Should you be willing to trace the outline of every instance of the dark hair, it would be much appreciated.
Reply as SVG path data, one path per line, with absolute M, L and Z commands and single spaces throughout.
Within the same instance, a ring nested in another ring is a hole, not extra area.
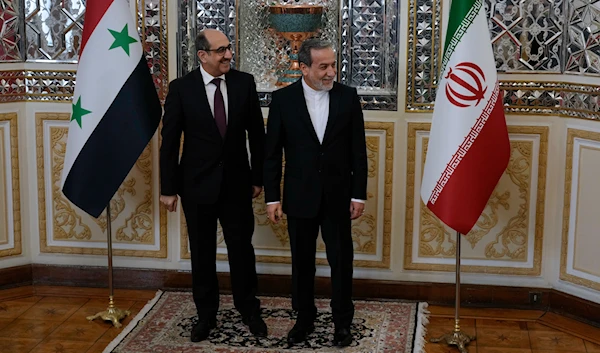
M 312 64 L 311 50 L 314 49 L 318 50 L 328 48 L 333 48 L 332 44 L 328 41 L 317 38 L 311 38 L 304 41 L 301 45 L 298 52 L 298 59 L 299 63 L 303 63 L 310 67 Z
M 200 31 L 197 36 L 195 41 L 196 51 L 201 50 L 202 50 L 206 51 L 210 49 L 210 44 L 204 32 L 205 31 Z

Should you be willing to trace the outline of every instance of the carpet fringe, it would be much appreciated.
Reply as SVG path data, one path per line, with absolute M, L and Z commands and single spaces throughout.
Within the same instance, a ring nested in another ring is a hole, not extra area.
M 429 317 L 430 313 L 428 309 L 428 303 L 422 302 L 418 304 L 418 317 L 416 325 L 417 325 L 414 340 L 413 353 L 425 353 L 424 347 L 426 342 L 425 337 L 427 333 L 427 329 L 426 327 L 429 322 Z
M 148 302 L 132 320 L 122 331 L 119 335 L 112 340 L 108 346 L 104 349 L 103 353 L 111 353 L 116 346 L 135 328 L 140 320 L 153 308 L 156 303 L 160 298 L 164 292 L 160 290 L 158 290 L 154 298 Z

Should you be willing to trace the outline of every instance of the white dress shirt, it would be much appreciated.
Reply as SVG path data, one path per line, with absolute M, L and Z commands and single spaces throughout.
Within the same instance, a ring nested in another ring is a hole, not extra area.
M 319 142 L 322 143 L 328 120 L 329 108 L 329 91 L 325 90 L 321 90 L 319 91 L 315 90 L 308 85 L 302 77 L 302 82 L 306 105 L 315 131 L 317 135 Z
M 226 117 L 226 121 L 228 122 L 228 103 L 227 86 L 225 80 L 225 75 L 223 74 L 217 77 L 214 77 L 208 73 L 203 69 L 202 65 L 200 65 L 200 71 L 202 75 L 205 86 L 206 95 L 209 103 L 210 108 L 214 119 L 214 99 L 216 90 L 216 86 L 210 82 L 215 78 L 220 78 L 220 89 L 222 93 L 223 97 Z
M 313 126 L 320 143 L 322 144 L 328 120 L 330 98 L 329 97 L 329 90 L 323 90 L 319 91 L 312 88 L 305 82 L 304 78 L 301 78 L 306 105 L 313 125 Z M 356 199 L 352 198 L 351 201 L 365 203 L 365 200 Z M 266 203 L 267 205 L 279 203 L 278 201 Z

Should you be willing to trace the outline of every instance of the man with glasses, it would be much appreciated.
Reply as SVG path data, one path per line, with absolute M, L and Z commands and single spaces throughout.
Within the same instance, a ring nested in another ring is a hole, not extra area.
M 176 211 L 179 194 L 186 220 L 191 254 L 193 296 L 198 315 L 198 322 L 191 330 L 191 341 L 198 342 L 207 339 L 212 329 L 216 327 L 216 318 L 219 305 L 219 293 L 216 267 L 217 219 L 221 224 L 228 254 L 234 305 L 241 314 L 243 321 L 254 335 L 263 337 L 267 335 L 267 328 L 261 316 L 260 303 L 256 296 L 257 288 L 257 279 L 254 248 L 251 242 L 254 229 L 254 216 L 251 200 L 260 194 L 263 185 L 262 174 L 265 136 L 263 118 L 253 76 L 230 68 L 232 54 L 230 42 L 222 32 L 206 28 L 197 36 L 196 45 L 200 67 L 186 75 L 171 82 L 165 102 L 160 153 L 161 201 L 170 212 Z M 180 158 L 180 143 L 182 132 L 185 136 Z M 249 140 L 250 162 L 248 156 L 246 132 Z

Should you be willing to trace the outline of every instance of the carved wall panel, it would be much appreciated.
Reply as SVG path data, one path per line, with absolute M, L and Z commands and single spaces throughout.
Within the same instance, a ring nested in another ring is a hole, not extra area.
M 569 128 L 567 132 L 566 166 L 565 177 L 564 202 L 561 251 L 561 262 L 560 279 L 566 281 L 600 291 L 600 271 L 598 265 L 597 250 L 600 246 L 600 238 L 598 234 L 600 223 L 597 211 L 597 205 L 600 192 L 597 186 L 597 177 L 600 170 L 600 133 L 577 129 Z
M 60 183 L 67 139 L 69 114 L 36 113 L 36 133 L 38 176 L 38 192 L 40 243 L 41 253 L 93 254 L 98 255 L 106 253 L 106 215 L 102 214 L 98 219 L 91 217 L 68 201 L 60 189 Z M 111 211 L 114 255 L 119 256 L 131 256 L 161 258 L 167 257 L 166 211 L 158 205 L 158 197 L 154 192 L 154 186 L 157 182 L 158 174 L 153 162 L 152 153 L 154 142 L 150 142 L 111 201 Z
M 18 146 L 18 138 L 17 117 L 17 113 L 0 114 L 0 258 L 10 256 L 22 254 L 21 229 L 20 184 Z
M 547 150 L 548 150 L 548 127 L 510 126 L 509 130 L 511 141 L 511 158 L 506 171 L 498 184 L 474 229 L 466 235 L 460 235 L 464 244 L 462 255 L 464 262 L 464 271 L 524 275 L 539 275 L 541 270 Z M 434 216 L 421 200 L 419 192 L 421 178 L 425 160 L 430 124 L 422 123 L 410 123 L 409 128 L 407 176 L 407 199 L 405 249 L 405 268 L 411 270 L 423 270 L 454 271 L 456 244 L 456 233 Z
M 367 151 L 369 171 L 367 200 L 364 215 L 352 223 L 352 234 L 355 252 L 354 266 L 372 268 L 389 268 L 390 262 L 393 162 L 394 127 L 393 123 L 376 122 L 366 122 L 367 136 Z M 267 217 L 263 193 L 253 201 L 255 220 L 255 231 L 253 240 L 258 262 L 271 263 L 291 263 L 286 217 L 277 224 L 272 224 Z M 184 214 L 180 211 L 181 233 L 181 245 L 180 256 L 184 259 L 190 259 L 187 237 L 187 231 Z M 226 249 L 220 226 L 217 233 L 218 250 L 218 260 L 227 260 Z M 327 265 L 324 243 L 319 235 L 317 254 L 317 265 Z

